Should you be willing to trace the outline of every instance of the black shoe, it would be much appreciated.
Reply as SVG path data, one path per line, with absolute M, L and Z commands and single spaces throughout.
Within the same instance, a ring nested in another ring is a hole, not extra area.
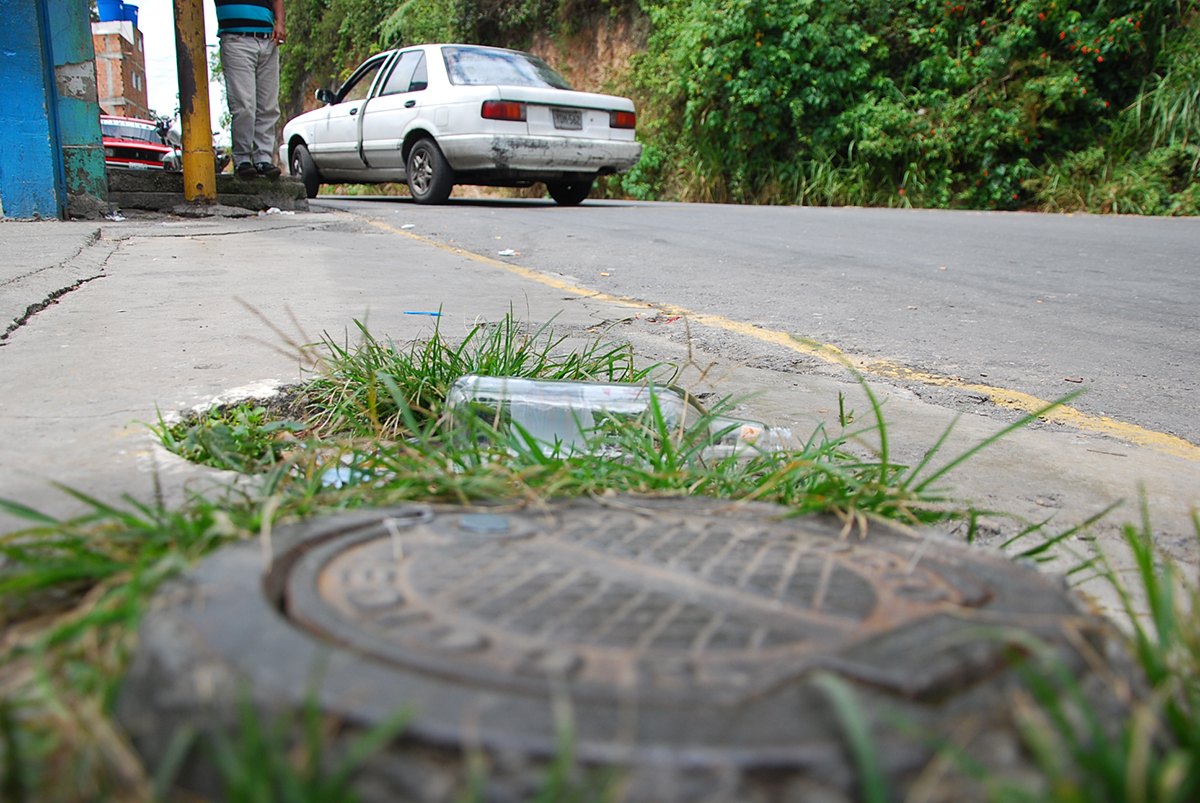
M 243 162 L 238 164 L 235 170 L 236 177 L 240 179 L 251 179 L 257 177 L 259 173 L 258 169 L 250 162 Z
M 281 169 L 277 166 L 268 162 L 260 162 L 255 167 L 258 175 L 271 179 L 278 178 L 281 174 Z

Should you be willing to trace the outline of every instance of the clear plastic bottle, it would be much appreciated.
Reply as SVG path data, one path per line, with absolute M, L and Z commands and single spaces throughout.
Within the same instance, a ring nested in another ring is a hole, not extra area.
M 705 456 L 717 458 L 735 454 L 777 451 L 794 448 L 790 430 L 708 413 L 694 400 L 673 389 L 639 385 L 467 375 L 455 381 L 447 394 L 447 408 L 460 434 L 470 429 L 464 426 L 473 416 L 498 432 L 511 432 L 514 424 L 544 446 L 548 453 L 558 448 L 560 454 L 606 451 L 602 435 L 608 424 L 639 424 L 653 426 L 652 400 L 656 402 L 667 431 L 682 432 L 704 423 L 708 427 L 712 439 Z

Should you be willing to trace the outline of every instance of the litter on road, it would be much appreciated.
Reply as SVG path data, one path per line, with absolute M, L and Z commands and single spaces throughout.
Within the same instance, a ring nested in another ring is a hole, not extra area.
M 456 379 L 447 395 L 447 408 L 457 432 L 452 437 L 479 438 L 478 422 L 515 436 L 515 440 L 530 438 L 545 446 L 548 454 L 601 453 L 617 448 L 613 436 L 625 426 L 655 426 L 660 415 L 664 431 L 693 433 L 700 428 L 707 429 L 709 441 L 703 452 L 710 459 L 775 452 L 798 448 L 790 429 L 709 413 L 695 397 L 670 389 L 636 385 L 469 375 Z

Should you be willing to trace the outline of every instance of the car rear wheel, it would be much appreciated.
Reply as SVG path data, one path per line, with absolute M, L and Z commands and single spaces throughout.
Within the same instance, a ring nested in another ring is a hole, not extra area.
M 414 144 L 408 155 L 406 166 L 409 187 L 413 199 L 419 204 L 441 204 L 448 198 L 454 186 L 454 178 L 453 171 L 435 142 L 427 138 L 423 138 Z
M 569 206 L 578 205 L 589 196 L 595 179 L 587 179 L 564 182 L 547 182 L 546 186 L 550 196 L 558 205 Z
M 305 145 L 300 144 L 293 150 L 290 167 L 292 175 L 298 177 L 303 184 L 308 198 L 316 198 L 322 182 L 320 174 L 308 150 Z

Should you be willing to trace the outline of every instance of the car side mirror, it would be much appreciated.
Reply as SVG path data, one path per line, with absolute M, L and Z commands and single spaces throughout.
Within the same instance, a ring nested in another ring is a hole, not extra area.
M 317 90 L 315 94 L 317 101 L 328 104 L 335 102 L 336 97 L 334 93 L 329 90 L 323 88 Z

